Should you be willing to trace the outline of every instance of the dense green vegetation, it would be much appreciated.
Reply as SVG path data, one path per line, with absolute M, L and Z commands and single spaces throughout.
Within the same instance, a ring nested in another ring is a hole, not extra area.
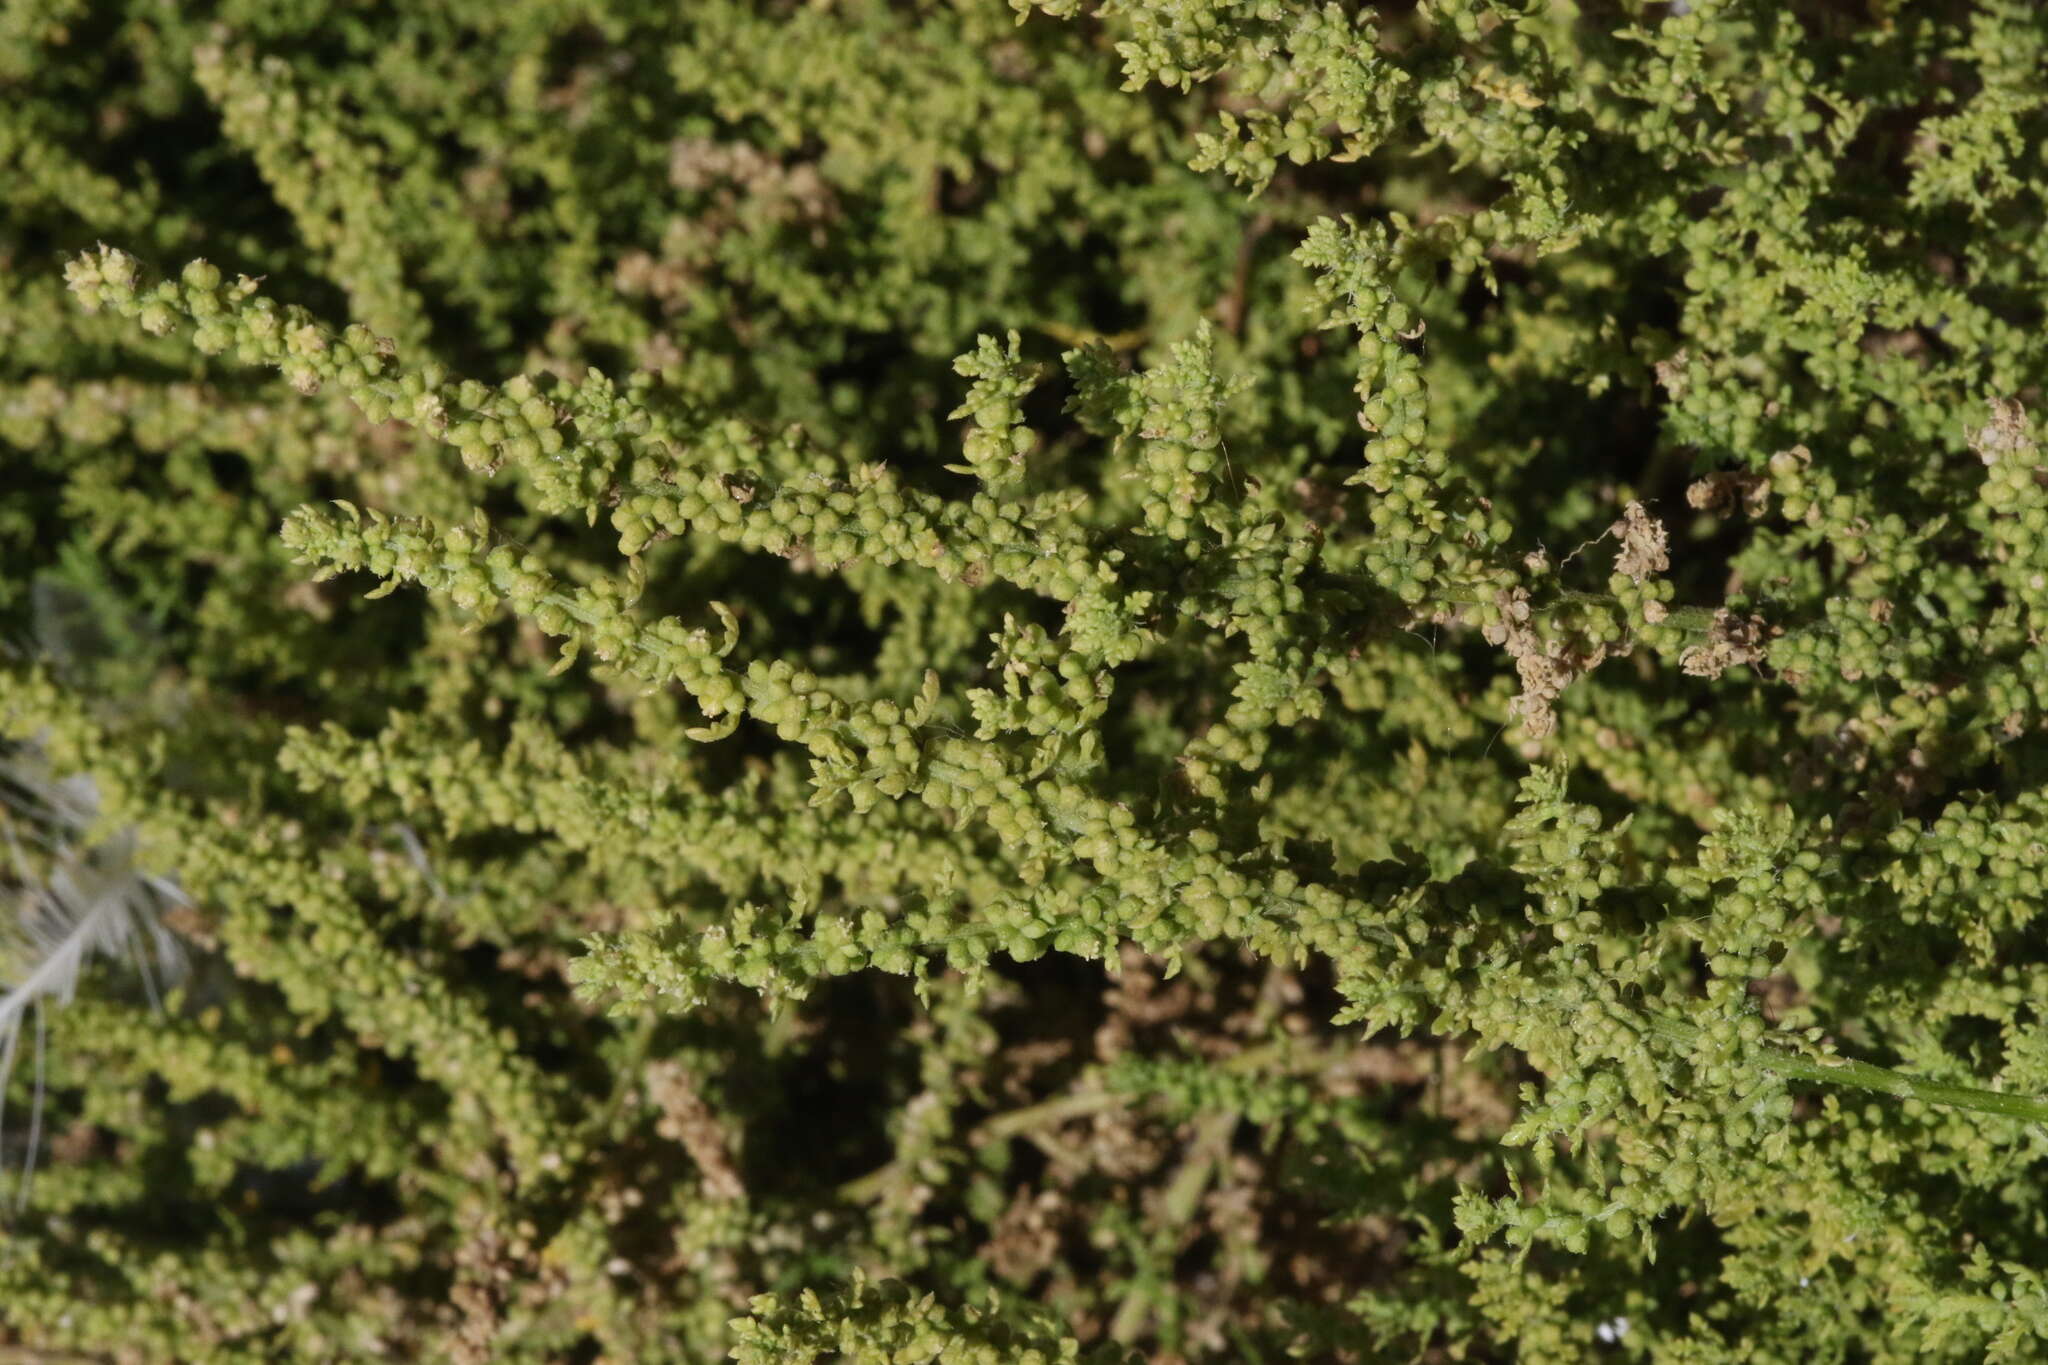
M 0 1343 L 112 1361 L 1244 1360 L 2026 1361 L 2048 1354 L 2048 458 L 2042 452 L 2048 8 L 2027 0 L 747 0 L 382 4 L 0 0 L 0 788 L 16 902 L 0 939 Z

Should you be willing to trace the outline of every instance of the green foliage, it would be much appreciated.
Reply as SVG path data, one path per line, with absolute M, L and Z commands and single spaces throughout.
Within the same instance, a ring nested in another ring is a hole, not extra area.
M 2048 459 L 2042 452 L 2048 10 L 2024 0 L 1423 0 L 960 0 L 390 7 L 0 0 L 1 765 L 92 809 L 9 799 L 13 891 L 45 917 L 4 938 L 5 1073 L 10 1222 L 0 1240 L 0 1345 L 140 1360 L 1274 1360 L 2023 1361 L 2048 1352 Z M 97 948 L 174 939 L 190 969 L 172 990 Z M 100 940 L 77 853 L 138 894 Z
M 956 1361 L 992 1365 L 1055 1365 L 1059 1362 L 1098 1361 L 1108 1364 L 1122 1359 L 1121 1353 L 1104 1350 L 1082 1354 L 1075 1339 L 1050 1332 L 1034 1341 L 998 1318 L 995 1311 L 961 1310 L 956 1317 L 937 1306 L 932 1295 L 917 1296 L 900 1284 L 868 1285 L 857 1271 L 848 1290 L 826 1302 L 807 1290 L 793 1306 L 767 1294 L 751 1301 L 749 1316 L 735 1320 L 732 1358 L 744 1365 L 806 1365 L 821 1358 L 847 1361 L 852 1365 L 917 1365 L 921 1362 Z

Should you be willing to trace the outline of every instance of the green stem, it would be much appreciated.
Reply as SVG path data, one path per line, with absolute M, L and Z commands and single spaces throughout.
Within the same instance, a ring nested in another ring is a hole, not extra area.
M 1087 1089 L 1069 1092 L 985 1119 L 966 1135 L 965 1147 L 975 1149 L 1075 1119 L 1124 1108 L 1143 1101 L 1144 1096 L 1123 1090 Z M 892 1162 L 839 1186 L 840 1199 L 855 1203 L 878 1197 L 897 1165 Z M 1289 1051 L 1282 1043 L 1267 1043 L 1243 1051 L 1220 1063 L 1225 1072 L 1255 1072 Z M 1327 1051 L 1304 1049 L 1282 1069 L 1291 1074 L 1313 1073 L 1339 1060 L 1342 1048 Z M 1093 1076 L 1086 1083 L 1099 1084 L 1100 1076 Z
M 661 1021 L 659 1017 L 651 1014 L 642 1018 L 615 1076 L 612 1092 L 589 1130 L 607 1140 L 616 1141 L 620 1135 L 615 1129 L 627 1098 L 643 1078 L 642 1071 L 649 1054 L 655 1033 Z
M 1792 1053 L 1774 1053 L 1764 1065 L 1772 1072 L 1790 1079 L 1851 1087 L 1932 1104 L 2032 1122 L 2048 1122 L 2048 1098 L 1998 1092 L 1922 1080 L 1867 1063 L 1841 1058 L 1816 1059 Z M 1648 1021 L 1653 1034 L 1688 1048 L 1696 1042 L 1701 1031 L 1696 1027 L 1668 1017 L 1652 1016 Z
M 970 1134 L 969 1143 L 976 1147 L 1007 1139 L 1040 1127 L 1056 1126 L 1069 1120 L 1123 1107 L 1132 1102 L 1134 1096 L 1123 1092 L 1100 1090 L 1066 1094 L 996 1116 L 982 1123 Z

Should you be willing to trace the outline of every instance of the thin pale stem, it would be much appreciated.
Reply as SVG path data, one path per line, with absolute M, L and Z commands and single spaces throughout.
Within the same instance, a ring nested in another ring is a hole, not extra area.
M 2034 1122 L 2048 1122 L 2048 1098 L 1999 1092 L 1927 1081 L 1867 1063 L 1841 1058 L 1818 1059 L 1787 1052 L 1773 1052 L 1765 1066 L 1774 1073 L 1795 1080 L 1851 1087 L 1931 1104 Z M 1654 1015 L 1648 1021 L 1653 1032 L 1669 1041 L 1688 1046 L 1698 1040 L 1699 1028 L 1674 1019 Z

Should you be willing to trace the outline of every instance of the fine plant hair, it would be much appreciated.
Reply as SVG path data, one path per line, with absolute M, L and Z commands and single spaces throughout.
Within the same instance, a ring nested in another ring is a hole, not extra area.
M 0 1 L 0 636 L 0 805 L 14 853 L 0 964 L 0 1106 L 13 1210 L 0 1263 L 0 1349 L 128 1360 L 746 1361 L 2031 1361 L 2048 1349 L 2048 345 L 2048 8 L 2027 0 L 745 0 L 357 7 Z

